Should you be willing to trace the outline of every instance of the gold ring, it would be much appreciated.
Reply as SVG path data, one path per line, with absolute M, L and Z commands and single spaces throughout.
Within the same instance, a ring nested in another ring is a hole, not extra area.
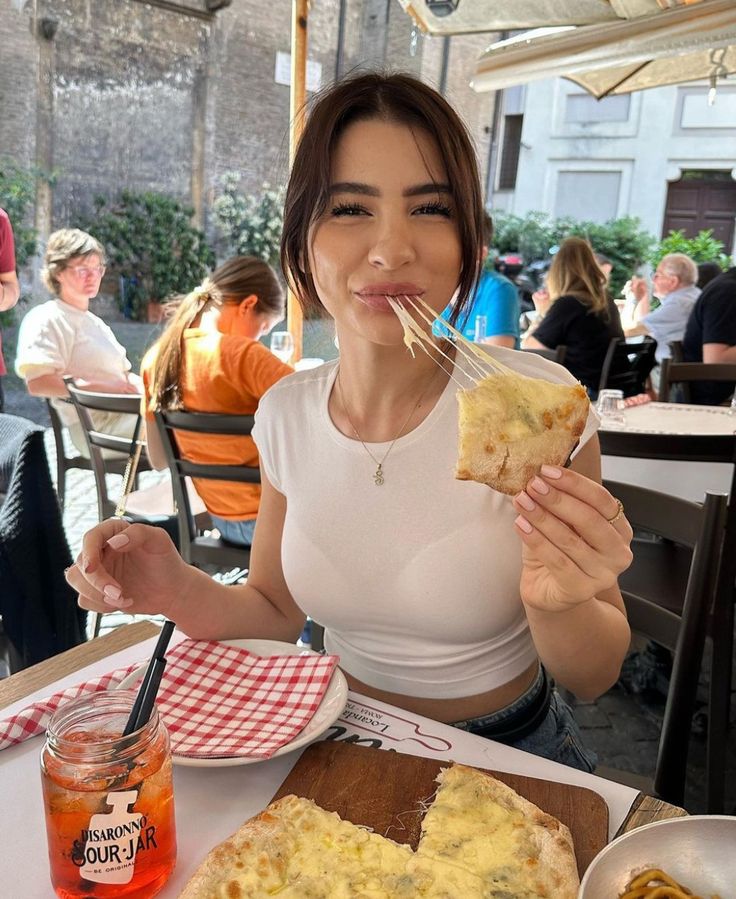
M 622 502 L 617 499 L 616 501 L 618 506 L 616 512 L 613 517 L 605 519 L 609 524 L 613 524 L 617 521 L 623 516 L 624 512 L 624 507 Z

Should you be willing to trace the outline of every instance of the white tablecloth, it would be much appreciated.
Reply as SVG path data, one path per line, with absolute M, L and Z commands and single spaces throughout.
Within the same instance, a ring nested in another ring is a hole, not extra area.
M 513 749 L 353 694 L 340 719 L 324 736 L 338 740 L 356 735 L 372 744 L 410 754 L 441 759 L 585 786 L 600 793 L 608 803 L 610 819 L 609 836 L 613 835 L 622 823 L 638 793 L 634 790 Z M 237 829 L 244 820 L 264 809 L 301 754 L 301 750 L 265 762 L 224 768 L 176 766 L 174 787 L 179 851 L 177 867 L 160 896 L 166 899 L 176 897 L 208 850 Z M 54 895 L 50 885 L 39 772 L 41 736 L 0 752 L 0 794 L 3 806 L 0 824 L 0 894 L 16 899 L 49 899 Z M 153 638 L 94 664 L 0 712 L 4 718 L 64 686 L 149 658 L 154 642 Z M 174 641 L 183 637 L 175 633 Z
M 726 463 L 687 462 L 604 455 L 602 459 L 603 478 L 646 487 L 694 501 L 701 502 L 707 490 L 729 494 L 733 473 L 733 465 Z M 736 431 L 736 417 L 729 408 L 668 403 L 649 403 L 627 408 L 624 412 L 625 422 L 623 428 L 615 427 L 616 431 L 681 435 L 733 435 Z M 606 424 L 602 422 L 601 431 L 608 430 Z

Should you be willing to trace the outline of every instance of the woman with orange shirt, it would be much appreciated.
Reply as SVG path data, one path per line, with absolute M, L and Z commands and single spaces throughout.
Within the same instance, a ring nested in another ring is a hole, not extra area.
M 153 420 L 154 409 L 182 409 L 195 412 L 238 414 L 255 414 L 260 398 L 274 383 L 293 371 L 258 341 L 284 316 L 284 294 L 274 271 L 263 261 L 254 257 L 239 256 L 229 260 L 179 302 L 170 324 L 142 361 L 142 376 L 144 381 L 148 455 L 154 468 L 166 468 L 166 459 Z M 250 547 L 260 500 L 260 485 L 200 480 L 194 484 L 221 535 L 228 541 Z M 258 465 L 258 452 L 251 437 L 207 436 L 180 433 L 176 436 L 183 455 L 192 461 L 208 463 Z

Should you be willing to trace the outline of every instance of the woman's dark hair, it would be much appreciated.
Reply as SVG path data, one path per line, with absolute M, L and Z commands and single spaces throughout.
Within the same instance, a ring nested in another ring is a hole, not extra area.
M 338 141 L 346 129 L 355 122 L 376 119 L 399 124 L 422 131 L 434 141 L 454 195 L 454 206 L 461 248 L 461 265 L 458 298 L 453 308 L 451 322 L 455 322 L 473 291 L 478 278 L 483 239 L 483 205 L 475 151 L 465 125 L 443 97 L 414 77 L 404 74 L 365 73 L 342 80 L 319 95 L 311 108 L 296 152 L 286 193 L 281 249 L 281 264 L 286 280 L 306 313 L 318 310 L 321 306 L 308 265 L 308 246 L 310 225 L 324 213 L 329 196 L 332 158 Z
M 198 286 L 186 295 L 173 298 L 167 306 L 174 310 L 171 320 L 156 344 L 156 353 L 151 382 L 151 409 L 181 409 L 181 389 L 179 380 L 182 362 L 182 340 L 184 332 L 208 305 L 238 304 L 251 295 L 258 297 L 253 311 L 271 315 L 284 315 L 284 297 L 282 288 L 274 270 L 263 260 L 249 256 L 238 256 L 230 259 L 217 269 Z
M 696 286 L 702 289 L 713 279 L 723 273 L 723 270 L 719 263 L 712 261 L 697 264 L 698 276 Z

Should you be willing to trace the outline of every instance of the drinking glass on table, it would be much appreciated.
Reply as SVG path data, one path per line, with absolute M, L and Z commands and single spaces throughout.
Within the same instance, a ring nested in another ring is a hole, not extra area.
M 624 411 L 624 398 L 622 390 L 612 389 L 603 389 L 599 393 L 596 405 L 596 410 L 600 417 L 603 426 L 608 427 L 623 427 L 625 423 Z
M 148 722 L 128 737 L 121 736 L 137 695 L 131 690 L 93 693 L 61 706 L 50 721 L 41 760 L 42 780 L 52 884 L 57 895 L 69 899 L 154 896 L 168 879 L 174 867 L 177 853 L 172 784 L 172 764 L 168 734 L 155 709 Z
M 291 333 L 287 331 L 277 331 L 272 333 L 270 341 L 270 350 L 275 355 L 284 363 L 288 363 L 293 355 L 294 349 L 294 342 Z

